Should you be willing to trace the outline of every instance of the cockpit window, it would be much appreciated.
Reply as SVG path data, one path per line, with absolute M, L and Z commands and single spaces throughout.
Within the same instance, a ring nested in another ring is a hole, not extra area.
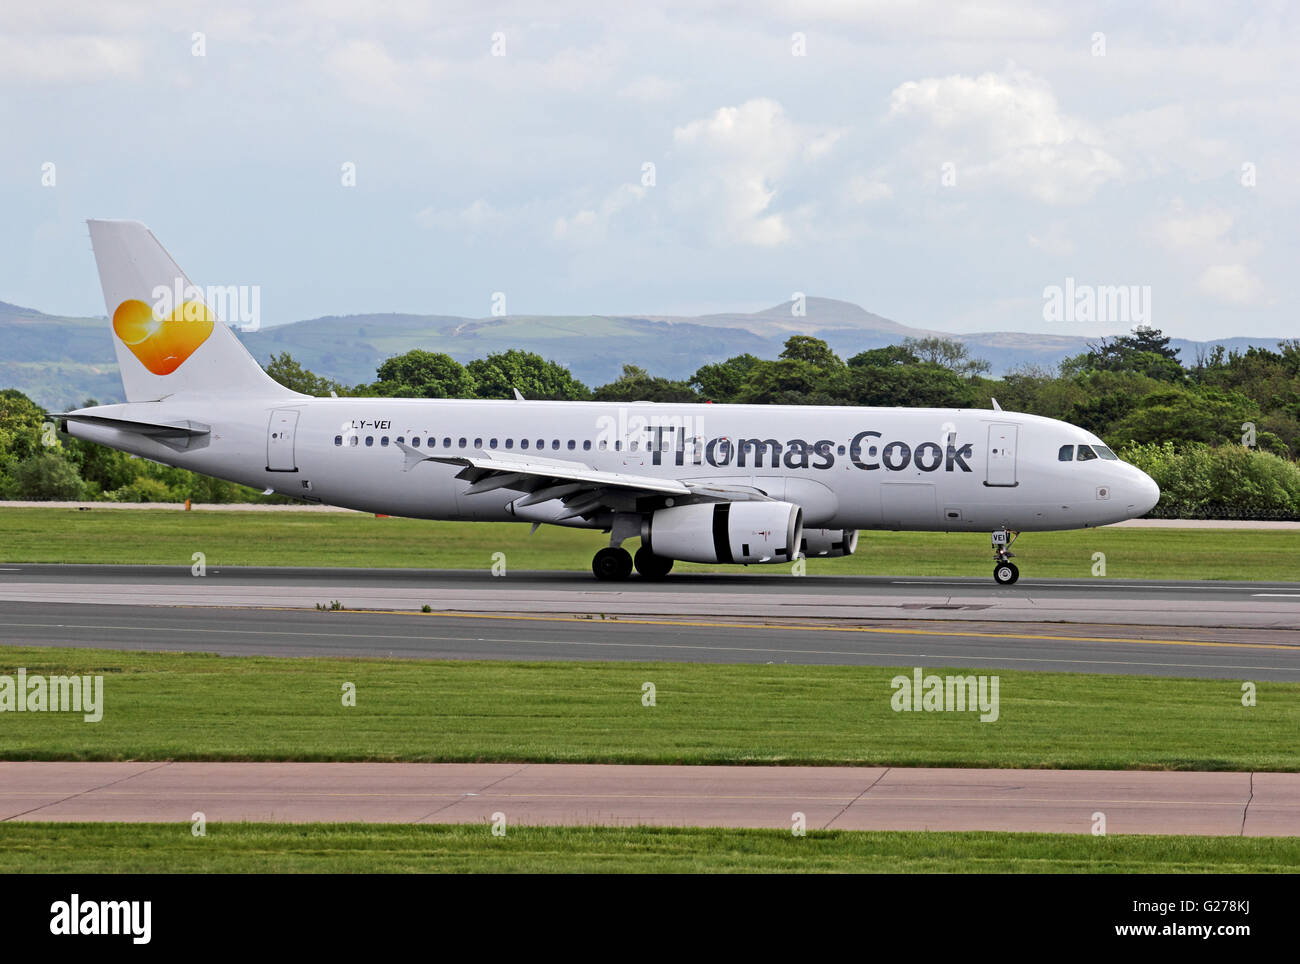
M 1064 445 L 1060 447 L 1058 454 L 1058 460 L 1064 462 L 1074 461 L 1074 445 Z
M 1118 460 L 1118 456 L 1106 446 L 1097 444 L 1092 446 L 1095 451 L 1102 459 L 1111 460 Z
M 1079 445 L 1077 453 L 1077 461 L 1081 461 L 1093 460 L 1098 457 L 1091 446 L 1087 445 Z

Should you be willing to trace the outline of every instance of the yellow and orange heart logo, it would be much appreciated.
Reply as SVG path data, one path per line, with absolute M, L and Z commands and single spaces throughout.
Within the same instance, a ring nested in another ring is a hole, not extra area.
M 121 303 L 113 314 L 113 328 L 115 333 L 146 368 L 155 375 L 166 375 L 175 371 L 210 335 L 214 327 L 213 316 L 205 305 L 197 301 L 186 302 L 175 309 L 169 317 L 157 318 L 151 306 L 142 301 L 131 299 Z

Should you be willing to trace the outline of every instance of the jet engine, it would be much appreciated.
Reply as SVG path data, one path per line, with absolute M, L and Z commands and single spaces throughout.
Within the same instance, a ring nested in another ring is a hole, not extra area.
M 643 547 L 653 554 L 664 558 L 701 563 L 782 563 L 798 558 L 802 535 L 802 509 L 793 503 L 769 501 L 744 501 L 692 504 L 661 509 L 649 514 L 642 523 L 641 537 Z
M 856 549 L 858 538 L 858 530 L 807 529 L 803 529 L 802 552 L 807 557 L 835 557 L 852 555 Z

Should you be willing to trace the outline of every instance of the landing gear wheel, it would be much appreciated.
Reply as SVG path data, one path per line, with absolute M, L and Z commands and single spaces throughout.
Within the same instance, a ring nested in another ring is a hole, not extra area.
M 600 580 L 619 581 L 627 579 L 631 574 L 633 566 L 632 556 L 625 550 L 620 547 L 607 547 L 598 551 L 593 558 L 592 569 L 595 576 Z
M 657 579 L 665 577 L 672 569 L 674 560 L 657 556 L 642 547 L 636 551 L 634 558 L 636 571 L 643 577 L 650 579 Z
M 1000 562 L 995 565 L 994 574 L 994 578 L 997 583 L 1001 585 L 1010 585 L 1015 583 L 1019 577 L 1019 572 L 1018 568 L 1014 563 L 1006 562 Z

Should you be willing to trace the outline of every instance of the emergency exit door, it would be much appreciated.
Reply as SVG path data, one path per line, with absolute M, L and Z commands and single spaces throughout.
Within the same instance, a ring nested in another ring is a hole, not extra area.
M 1013 487 L 1018 484 L 1016 476 L 1016 458 L 1018 426 L 1013 424 L 995 423 L 988 427 L 986 485 Z
M 268 428 L 267 449 L 267 471 L 296 472 L 295 441 L 296 430 L 299 414 L 298 410 L 277 410 L 272 412 Z

